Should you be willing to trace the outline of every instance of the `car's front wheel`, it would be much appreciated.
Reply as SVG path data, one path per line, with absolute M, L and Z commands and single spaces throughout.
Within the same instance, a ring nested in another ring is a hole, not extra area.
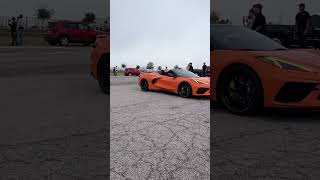
M 142 91 L 148 91 L 149 89 L 148 81 L 144 79 L 142 81 L 141 79 L 140 86 Z
M 221 75 L 219 79 L 218 86 L 218 99 L 227 110 L 235 114 L 251 114 L 256 113 L 262 108 L 263 104 L 263 89 L 260 80 L 254 71 L 250 68 L 246 66 L 242 65 L 235 65 L 224 70 Z
M 192 89 L 190 85 L 191 84 L 185 83 L 183 83 L 179 85 L 178 89 L 178 93 L 181 97 L 186 98 L 191 97 L 192 95 Z
M 68 46 L 69 44 L 69 38 L 65 36 L 63 36 L 59 38 L 59 44 L 62 46 Z

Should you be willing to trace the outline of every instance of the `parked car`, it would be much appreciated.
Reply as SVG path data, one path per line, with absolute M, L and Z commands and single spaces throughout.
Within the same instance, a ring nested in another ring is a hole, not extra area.
M 142 69 L 141 71 L 140 69 L 140 74 L 147 73 L 153 73 L 158 71 L 151 69 Z
M 276 40 L 283 45 L 287 47 L 296 47 L 296 43 L 297 41 L 295 35 L 295 26 L 293 25 L 267 25 L 266 28 L 266 36 L 268 36 L 268 37 Z M 313 27 L 311 30 L 310 34 L 307 41 L 307 45 L 316 48 L 320 48 L 320 29 L 318 28 Z
M 209 70 L 207 70 L 206 74 L 204 74 L 202 69 L 194 69 L 193 72 L 194 73 L 201 77 L 209 77 L 210 75 L 209 74 Z
M 95 42 L 97 34 L 98 35 L 103 35 L 104 33 L 96 30 L 92 28 L 87 24 L 82 22 L 70 21 L 54 21 L 48 23 L 48 28 L 47 33 L 45 37 L 45 40 L 51 45 L 56 45 L 58 44 L 62 46 L 66 46 L 70 43 L 81 43 L 87 45 L 89 45 Z
M 125 74 L 124 72 L 125 76 L 133 76 L 131 75 L 139 76 L 140 74 L 140 70 L 133 68 L 125 68 Z

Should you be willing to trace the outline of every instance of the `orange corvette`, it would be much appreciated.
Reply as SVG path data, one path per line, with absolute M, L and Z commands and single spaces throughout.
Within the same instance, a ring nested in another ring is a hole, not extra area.
M 109 93 L 110 85 L 110 78 L 109 80 L 110 72 L 110 39 L 108 35 L 102 35 L 98 36 L 91 52 L 90 63 L 90 68 L 91 74 L 98 82 L 101 89 L 104 93 Z
M 215 101 L 220 102 L 227 110 L 237 114 L 245 114 L 255 112 L 263 107 L 288 108 L 320 108 L 320 50 L 289 50 L 276 42 L 260 34 L 243 27 L 228 25 L 211 25 L 211 79 L 214 83 L 211 83 L 211 98 Z
M 148 73 L 141 73 L 138 79 L 138 83 L 143 91 L 149 91 L 147 90 L 156 91 L 164 91 L 172 93 L 178 94 L 182 97 L 201 96 L 210 96 L 210 77 L 200 77 L 192 72 L 181 69 L 174 69 L 167 72 L 163 71 Z

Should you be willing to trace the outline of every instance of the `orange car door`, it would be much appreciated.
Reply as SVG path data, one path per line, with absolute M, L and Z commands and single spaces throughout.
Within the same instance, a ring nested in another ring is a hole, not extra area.
M 171 92 L 175 92 L 174 89 L 175 89 L 174 86 L 175 82 L 174 84 L 175 79 L 174 77 L 166 76 L 161 76 L 161 78 L 160 78 L 155 82 L 155 86 L 163 90 L 169 91 Z

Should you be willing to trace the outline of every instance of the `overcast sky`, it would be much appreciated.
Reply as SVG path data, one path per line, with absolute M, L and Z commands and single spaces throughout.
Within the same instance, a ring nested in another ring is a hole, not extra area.
M 268 22 L 280 23 L 285 24 L 294 24 L 294 18 L 297 12 L 297 5 L 302 2 L 305 3 L 310 14 L 320 14 L 320 0 L 212 0 L 211 7 L 221 15 L 221 16 L 229 18 L 233 24 L 242 24 L 242 17 L 248 14 L 248 11 L 252 5 L 256 3 L 260 3 L 264 5 L 263 11 L 266 17 Z
M 101 18 L 105 18 L 109 12 L 109 4 L 110 0 L 0 0 L 0 16 L 14 16 L 18 14 L 23 14 L 26 16 L 35 16 L 35 9 L 39 8 L 43 8 L 43 7 L 55 10 L 55 17 L 53 18 L 64 19 L 79 20 L 83 18 L 85 12 L 91 11 L 95 13 L 97 17 Z
M 210 0 L 111 0 L 111 66 L 120 66 L 123 62 L 129 67 L 135 67 L 137 64 L 144 68 L 149 61 L 154 62 L 156 67 L 159 66 L 171 68 L 175 65 L 185 68 L 189 61 L 193 63 L 195 68 L 202 66 L 203 62 L 209 63 L 210 38 L 209 31 Z

